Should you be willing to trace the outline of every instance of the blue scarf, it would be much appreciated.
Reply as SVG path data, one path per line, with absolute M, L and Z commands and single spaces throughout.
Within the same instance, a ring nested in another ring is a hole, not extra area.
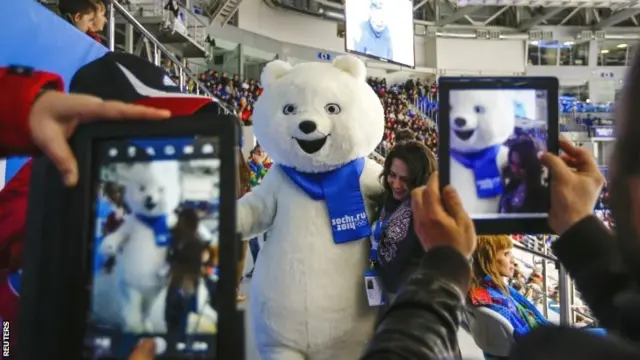
M 471 153 L 462 153 L 451 149 L 450 153 L 453 158 L 465 167 L 473 171 L 476 185 L 476 190 L 478 198 L 482 199 L 495 197 L 503 193 L 502 181 L 500 171 L 497 165 L 497 157 L 502 145 L 496 145 L 486 149 Z
M 139 214 L 135 214 L 136 218 L 141 222 L 147 226 L 154 232 L 156 245 L 160 247 L 168 246 L 171 241 L 171 236 L 167 221 L 167 215 L 151 216 L 147 216 Z
M 302 173 L 293 168 L 280 165 L 285 174 L 303 191 L 314 200 L 322 200 L 326 202 L 333 233 L 334 243 L 339 244 L 354 241 L 371 236 L 371 230 L 360 188 L 360 176 L 363 170 L 365 162 L 364 158 L 359 158 L 334 170 L 323 173 Z
M 514 329 L 514 337 L 517 338 L 524 335 L 530 331 L 532 327 L 526 316 L 530 315 L 537 325 L 546 325 L 550 324 L 532 303 L 516 290 L 508 285 L 509 294 L 507 295 L 500 290 L 491 279 L 488 275 L 481 283 L 482 287 L 471 290 L 470 295 L 473 306 L 484 306 L 498 313 L 506 319 L 507 319 Z

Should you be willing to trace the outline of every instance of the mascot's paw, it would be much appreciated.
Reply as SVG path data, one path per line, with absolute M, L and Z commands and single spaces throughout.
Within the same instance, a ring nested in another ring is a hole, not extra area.
M 118 245 L 117 238 L 112 235 L 108 235 L 110 236 L 105 237 L 102 242 L 98 250 L 100 254 L 106 257 L 112 257 L 116 255 L 118 249 Z

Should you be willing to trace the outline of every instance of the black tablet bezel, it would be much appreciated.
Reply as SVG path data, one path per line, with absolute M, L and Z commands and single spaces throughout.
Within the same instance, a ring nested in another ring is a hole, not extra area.
M 237 275 L 236 252 L 240 245 L 236 238 L 236 177 L 237 167 L 236 150 L 239 133 L 237 118 L 230 115 L 210 114 L 198 114 L 187 117 L 178 117 L 162 121 L 97 122 L 79 127 L 70 143 L 77 158 L 80 177 L 78 185 L 73 189 L 64 188 L 55 169 L 47 158 L 35 161 L 31 183 L 27 238 L 24 254 L 20 320 L 22 327 L 20 333 L 20 348 L 26 359 L 61 358 L 84 358 L 84 342 L 91 301 L 91 285 L 93 277 L 93 249 L 97 187 L 99 168 L 96 145 L 102 141 L 137 138 L 167 138 L 200 136 L 219 138 L 220 180 L 219 251 L 224 255 L 219 257 L 218 306 L 218 332 L 216 336 L 216 358 L 240 359 L 238 346 L 243 346 L 243 339 L 237 339 L 238 313 L 236 298 Z M 58 289 L 54 303 L 33 300 L 51 293 L 51 289 Z M 189 354 L 189 358 L 205 358 L 204 356 Z M 42 264 L 48 261 L 52 262 L 53 268 Z
M 545 90 L 547 94 L 548 108 L 548 126 L 547 149 L 550 153 L 558 154 L 559 148 L 559 99 L 559 83 L 557 78 L 553 77 L 439 77 L 438 82 L 438 113 L 439 117 L 438 122 L 439 144 L 438 148 L 439 166 L 439 178 L 440 186 L 444 187 L 450 183 L 450 166 L 449 161 L 450 143 L 449 94 L 451 90 L 481 90 L 518 89 Z M 495 219 L 473 219 L 478 234 L 545 233 L 552 233 L 548 223 L 548 216 L 539 218 Z M 550 174 L 548 182 L 552 181 Z

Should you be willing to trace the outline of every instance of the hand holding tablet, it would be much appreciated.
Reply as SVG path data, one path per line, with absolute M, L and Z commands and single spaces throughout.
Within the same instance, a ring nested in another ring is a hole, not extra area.
M 559 156 L 549 153 L 542 154 L 541 161 L 549 170 L 554 179 L 554 184 L 551 188 L 551 206 L 549 214 L 549 225 L 556 234 L 560 235 L 576 223 L 586 217 L 591 215 L 599 196 L 601 190 L 605 183 L 605 179 L 592 156 L 587 150 L 576 147 L 569 141 L 562 139 L 559 144 L 563 154 Z
M 439 132 L 440 136 L 439 157 L 441 186 L 452 185 L 460 195 L 463 206 L 473 220 L 479 234 L 549 232 L 547 222 L 550 200 L 549 186 L 551 179 L 548 172 L 538 157 L 538 152 L 558 153 L 558 82 L 556 78 L 534 77 L 494 77 L 490 78 L 460 77 L 453 78 L 441 77 L 439 81 Z

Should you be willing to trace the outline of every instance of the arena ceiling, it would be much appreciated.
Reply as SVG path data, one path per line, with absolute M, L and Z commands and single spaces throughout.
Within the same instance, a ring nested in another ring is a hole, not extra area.
M 582 28 L 595 32 L 615 29 L 617 31 L 626 30 L 640 34 L 640 0 L 631 1 L 625 0 L 592 1 L 574 0 L 525 1 L 519 0 L 414 0 L 414 18 L 418 24 L 438 29 L 445 28 L 466 28 L 487 29 L 496 28 L 516 33 L 523 33 L 546 26 L 569 26 Z M 309 13 L 321 14 L 339 21 L 343 13 L 343 0 L 264 0 L 278 2 L 284 5 Z

